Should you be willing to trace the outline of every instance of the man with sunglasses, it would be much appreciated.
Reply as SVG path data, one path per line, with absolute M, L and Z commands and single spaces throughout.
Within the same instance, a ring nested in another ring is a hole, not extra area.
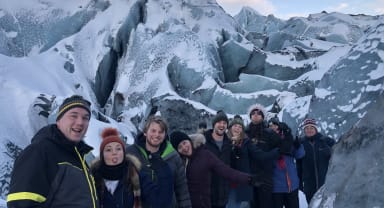
M 269 128 L 264 121 L 266 114 L 265 107 L 259 104 L 254 104 L 248 109 L 248 113 L 251 121 L 247 127 L 246 132 L 247 136 L 251 139 L 252 143 L 262 150 L 266 152 L 274 151 L 279 148 L 280 142 L 279 135 Z M 272 177 L 274 165 L 274 159 L 268 160 L 255 160 L 251 162 L 251 169 L 252 173 L 260 180 L 260 186 L 254 188 L 253 207 L 262 208 L 268 208 L 273 207 L 272 193 L 273 189 L 273 183 Z

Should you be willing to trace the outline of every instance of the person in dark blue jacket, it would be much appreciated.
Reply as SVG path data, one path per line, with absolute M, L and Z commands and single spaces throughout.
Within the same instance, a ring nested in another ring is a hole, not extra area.
M 324 184 L 328 168 L 329 163 L 332 153 L 332 147 L 335 143 L 334 139 L 324 136 L 318 132 L 318 128 L 314 119 L 309 118 L 305 119 L 303 125 L 305 137 L 301 139 L 305 152 L 305 156 L 301 159 L 297 161 L 299 178 L 301 179 L 303 191 L 306 196 L 307 201 L 309 204 L 313 196 L 320 187 Z
M 142 165 L 137 157 L 129 154 L 125 155 L 125 144 L 121 139 L 117 130 L 113 128 L 104 128 L 101 134 L 102 141 L 100 148 L 99 158 L 94 161 L 91 167 L 92 172 L 95 178 L 95 182 L 100 203 L 100 207 L 109 208 L 118 208 L 149 207 L 153 208 L 158 206 L 157 198 L 158 188 L 157 184 L 152 182 L 151 177 L 148 171 L 144 171 Z
M 143 165 L 149 168 L 153 175 L 153 180 L 157 182 L 160 190 L 157 195 L 160 201 L 159 203 L 159 207 L 168 208 L 172 207 L 185 208 L 191 208 L 191 203 L 186 180 L 185 173 L 181 158 L 177 152 L 166 138 L 167 138 L 168 127 L 166 121 L 160 116 L 150 116 L 146 122 L 142 133 L 137 136 L 135 143 L 127 148 L 127 153 L 131 154 L 137 157 Z
M 304 148 L 298 140 L 294 140 L 292 135 L 291 130 L 287 124 L 283 122 L 279 122 L 278 118 L 273 117 L 268 123 L 270 128 L 280 135 L 281 139 L 281 154 L 278 159 L 275 163 L 273 174 L 273 208 L 299 208 L 299 197 L 298 193 L 299 187 L 299 179 L 296 168 L 295 159 L 301 159 L 305 154 Z

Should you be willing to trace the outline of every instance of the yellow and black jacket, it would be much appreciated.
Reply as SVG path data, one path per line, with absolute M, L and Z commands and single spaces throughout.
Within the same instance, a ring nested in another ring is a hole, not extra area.
M 7 204 L 8 208 L 54 207 L 83 208 L 97 208 L 99 207 L 93 178 L 84 159 L 84 155 L 93 149 L 82 141 L 76 144 L 70 141 L 60 132 L 55 124 L 51 124 L 41 129 L 34 137 L 31 144 L 25 148 L 15 162 L 11 178 L 9 193 L 7 197 Z

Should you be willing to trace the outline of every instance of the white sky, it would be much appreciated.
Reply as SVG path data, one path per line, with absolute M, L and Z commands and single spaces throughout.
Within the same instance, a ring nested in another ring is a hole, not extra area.
M 218 4 L 222 6 L 225 11 L 233 16 L 239 12 L 243 6 L 248 6 L 254 9 L 263 15 L 273 14 L 275 16 L 282 19 L 287 19 L 294 16 L 306 17 L 310 14 L 317 13 L 324 11 L 331 12 L 335 12 L 335 11 L 347 14 L 358 14 L 377 15 L 384 14 L 384 0 L 336 0 L 323 0 L 319 1 L 309 0 L 216 0 Z

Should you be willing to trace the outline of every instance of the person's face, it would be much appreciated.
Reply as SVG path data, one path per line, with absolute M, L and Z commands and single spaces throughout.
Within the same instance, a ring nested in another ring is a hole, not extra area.
M 227 122 L 223 120 L 223 121 L 216 122 L 214 126 L 213 132 L 217 135 L 219 136 L 223 136 L 224 135 L 227 128 Z
M 191 156 L 192 154 L 192 146 L 191 141 L 187 140 L 183 140 L 183 141 L 179 143 L 178 148 L 179 149 L 177 149 L 180 154 L 184 156 Z
M 164 141 L 165 135 L 165 130 L 157 123 L 154 122 L 150 124 L 148 130 L 144 134 L 146 137 L 146 145 L 148 145 L 151 147 L 156 148 L 160 147 L 160 144 Z
M 251 114 L 251 122 L 255 123 L 256 124 L 262 123 L 263 121 L 262 111 L 255 109 L 257 110 L 253 110 Z
M 120 143 L 116 142 L 110 142 L 105 146 L 103 150 L 103 154 L 104 160 L 106 165 L 113 166 L 120 164 L 123 161 L 124 157 L 124 151 L 123 147 Z
M 317 132 L 316 128 L 312 126 L 307 126 L 304 128 L 304 132 L 305 136 L 310 137 L 314 136 Z
M 64 114 L 56 123 L 58 127 L 59 130 L 70 140 L 74 142 L 78 142 L 82 140 L 87 131 L 89 124 L 90 115 L 86 109 L 79 107 L 75 107 L 64 113 Z
M 239 137 L 243 131 L 243 129 L 242 125 L 238 124 L 233 124 L 230 130 L 232 135 L 235 137 Z
M 270 123 L 269 125 L 269 129 L 270 128 L 277 133 L 279 133 L 279 126 L 273 123 Z

